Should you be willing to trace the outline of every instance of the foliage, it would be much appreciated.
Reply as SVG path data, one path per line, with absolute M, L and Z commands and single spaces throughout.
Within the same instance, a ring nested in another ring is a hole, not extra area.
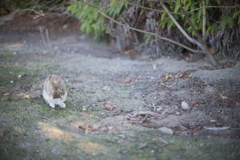
M 106 20 L 106 18 L 99 13 L 98 14 L 97 10 L 90 6 L 82 4 L 83 3 L 77 3 L 79 4 L 75 4 L 68 7 L 68 11 L 69 11 L 77 17 L 82 23 L 81 28 L 79 29 L 87 34 L 93 33 L 94 35 L 94 41 L 98 41 L 105 36 L 108 32 Z M 110 0 L 112 1 L 108 4 L 107 5 L 107 9 L 104 11 L 103 12 L 108 15 L 114 17 L 118 16 L 121 12 L 123 9 L 127 8 L 127 4 L 125 3 L 118 3 L 118 1 L 114 0 Z M 99 8 L 101 2 L 96 3 L 95 1 L 95 7 Z
M 98 13 L 94 8 L 87 5 L 79 4 L 76 4 L 69 6 L 67 10 L 69 11 L 82 21 L 82 24 L 80 29 L 87 34 L 94 33 L 94 41 L 98 41 L 106 32 L 107 34 L 107 28 L 105 22 L 105 18 Z
M 212 8 L 208 8 L 206 9 L 207 13 L 207 17 L 206 21 L 207 27 L 207 33 L 210 32 L 211 34 L 215 33 L 219 29 L 217 24 L 216 21 L 220 20 L 220 24 L 219 26 L 222 31 L 223 31 L 228 27 L 233 27 L 234 21 L 237 21 L 238 24 L 240 24 L 240 11 L 235 12 L 235 10 L 228 9 L 226 13 L 224 12 L 220 14 L 216 15 L 215 13 L 213 16 L 213 12 L 215 12 L 219 13 L 219 9 Z M 177 13 L 182 13 L 181 7 L 178 5 L 181 1 L 183 7 L 184 5 L 184 9 L 187 11 L 191 21 L 196 29 L 196 30 L 201 31 L 203 26 L 202 21 L 203 23 L 203 9 L 199 9 L 195 11 L 192 11 L 192 10 L 203 7 L 203 3 L 202 1 L 194 0 L 186 0 L 180 1 L 182 0 L 176 0 L 177 3 L 172 3 L 172 1 L 166 1 L 165 3 L 169 5 L 170 12 L 171 11 Z M 163 28 L 166 27 L 168 28 L 175 27 L 175 25 L 172 21 L 167 15 L 166 17 L 166 13 L 163 13 L 159 22 L 159 23 Z M 185 27 L 187 27 L 187 30 L 190 35 L 190 33 L 194 36 L 195 34 L 191 26 L 188 25 L 188 21 L 187 20 L 183 14 L 179 15 L 174 15 L 175 19 L 179 21 L 182 21 Z M 206 6 L 215 6 L 222 5 L 223 0 L 219 0 L 215 1 L 206 0 Z M 232 6 L 232 4 L 229 5 Z
M 102 17 L 95 9 L 84 5 L 87 2 L 97 8 L 110 17 L 126 26 L 133 27 L 144 31 L 151 32 L 187 46 L 193 47 L 193 44 L 184 37 L 176 27 L 174 23 L 162 8 L 160 1 L 130 0 L 88 0 L 90 1 L 80 0 L 76 4 L 69 6 L 68 10 L 75 15 L 83 22 L 81 30 L 87 33 L 94 33 L 94 40 L 100 40 L 107 32 L 111 36 L 116 39 L 117 48 L 120 50 L 126 45 L 141 45 L 144 40 L 146 45 L 144 45 L 146 52 L 150 53 L 157 57 L 168 54 L 172 55 L 181 53 L 184 49 L 182 47 L 171 44 L 173 43 L 160 40 L 156 40 L 156 36 L 151 36 L 138 32 L 132 30 L 128 28 L 111 22 L 106 18 Z M 206 6 L 211 6 L 206 9 L 206 36 L 207 46 L 211 46 L 220 50 L 218 51 L 229 51 L 226 53 L 233 57 L 240 58 L 237 53 L 236 46 L 239 45 L 240 21 L 240 16 L 238 0 L 228 0 L 230 1 L 218 0 L 212 1 L 206 0 Z M 179 14 L 171 14 L 186 31 L 194 37 L 195 33 L 185 16 L 182 12 L 182 10 L 179 4 L 181 2 L 189 17 L 194 27 L 199 32 L 200 36 L 203 29 L 203 1 L 195 0 L 169 0 L 164 0 L 164 3 L 171 12 L 179 13 Z M 224 6 L 236 6 L 237 4 L 238 7 L 228 7 L 224 8 Z M 155 43 L 149 43 L 147 42 L 154 42 Z M 127 3 L 123 1 L 129 1 Z M 157 12 L 157 10 L 163 12 Z

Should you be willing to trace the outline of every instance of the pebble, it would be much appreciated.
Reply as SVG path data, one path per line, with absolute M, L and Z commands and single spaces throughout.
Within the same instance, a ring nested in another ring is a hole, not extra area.
M 162 109 L 162 107 L 158 107 L 160 108 L 157 108 L 157 112 L 160 112 Z
M 104 91 L 108 91 L 112 89 L 111 88 L 107 86 L 104 86 L 103 89 Z
M 180 112 L 176 112 L 176 115 L 179 116 L 180 116 Z
M 157 64 L 153 64 L 153 70 L 156 70 L 157 68 Z
M 188 110 L 189 108 L 187 103 L 183 101 L 182 101 L 181 105 L 184 110 Z
M 160 127 L 162 128 L 158 128 L 158 129 L 161 133 L 169 135 L 173 135 L 173 133 L 172 129 L 164 127 Z

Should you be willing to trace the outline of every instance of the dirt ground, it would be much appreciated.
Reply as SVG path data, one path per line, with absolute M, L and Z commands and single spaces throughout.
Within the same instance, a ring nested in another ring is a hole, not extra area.
M 195 62 L 187 62 L 188 56 L 172 58 L 168 57 L 154 59 L 150 56 L 143 53 L 135 55 L 122 54 L 113 46 L 100 43 L 92 43 L 91 35 L 85 35 L 79 31 L 80 23 L 73 19 L 52 18 L 37 20 L 33 20 L 30 16 L 22 15 L 0 27 L 0 159 L 148 159 L 240 159 L 240 61 L 227 60 L 218 55 L 214 55 L 224 66 L 213 69 L 205 57 Z M 42 85 L 46 77 L 51 74 L 61 74 L 66 82 L 68 93 L 65 109 L 58 108 L 52 109 L 46 104 L 42 96 Z M 44 45 L 43 40 L 39 31 L 39 26 L 43 27 L 43 34 L 47 45 Z M 45 29 L 48 29 L 49 37 L 49 44 L 46 38 Z

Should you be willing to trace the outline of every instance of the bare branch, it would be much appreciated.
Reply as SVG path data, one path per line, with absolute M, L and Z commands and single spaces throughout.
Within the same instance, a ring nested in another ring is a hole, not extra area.
M 186 11 L 183 7 L 181 3 L 181 0 L 180 1 L 180 6 L 189 24 L 193 30 L 196 35 L 198 39 L 201 43 L 201 46 L 198 47 L 201 47 L 203 49 L 202 45 L 206 43 L 202 40 L 202 39 L 200 35 L 192 23 L 187 13 L 186 12 Z
M 169 12 L 163 11 L 158 10 L 147 7 L 140 6 L 129 2 L 125 0 L 123 0 L 124 2 L 129 4 L 130 5 L 141 8 L 146 9 L 153 11 L 155 11 L 161 13 L 169 13 L 177 15 L 179 15 L 183 14 L 183 12 L 177 13 L 173 12 Z M 212 8 L 240 8 L 240 6 L 206 6 L 204 7 L 205 6 L 198 8 L 188 11 L 187 13 L 193 12 L 201 9 Z M 156 2 L 160 2 L 158 1 L 153 1 Z M 177 3 L 179 6 L 181 5 Z M 175 0 L 174 2 L 176 3 Z
M 165 12 L 166 10 L 168 15 L 174 23 L 182 33 L 188 40 L 194 44 L 195 44 L 201 48 L 202 48 L 202 44 L 200 43 L 196 40 L 189 36 L 185 31 L 175 19 L 169 12 L 168 14 L 169 11 L 167 7 L 164 3 L 161 3 L 163 8 L 165 9 Z
M 148 117 L 148 114 L 146 114 L 144 118 L 139 122 L 143 123 Z
M 161 13 L 168 13 L 168 12 L 158 10 L 147 7 L 140 6 L 129 2 L 124 0 L 123 0 L 124 2 L 129 4 L 130 5 L 140 8 L 149 10 Z M 170 12 L 169 13 L 179 15 L 184 13 L 180 13 Z
M 203 8 L 204 6 L 203 13 L 203 24 L 202 33 L 203 41 L 206 42 L 206 7 L 205 9 L 206 4 L 206 0 L 203 0 Z

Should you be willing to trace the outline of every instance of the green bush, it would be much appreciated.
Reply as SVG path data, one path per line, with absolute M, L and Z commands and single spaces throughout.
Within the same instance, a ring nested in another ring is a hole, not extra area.
M 69 6 L 67 10 L 77 17 L 82 23 L 81 28 L 80 26 L 81 31 L 85 32 L 87 34 L 93 33 L 94 35 L 94 40 L 95 42 L 100 40 L 101 39 L 107 34 L 108 34 L 107 22 L 108 20 L 97 11 L 97 10 L 90 6 L 79 3 L 77 4 L 76 4 Z M 110 3 L 104 5 L 108 5 L 104 7 L 107 9 L 101 11 L 108 15 L 112 17 L 115 17 L 119 15 L 123 9 L 127 8 L 127 4 L 125 3 L 119 3 L 115 0 L 111 0 Z M 100 8 L 101 6 L 101 2 L 93 4 L 95 7 Z M 84 2 L 87 3 L 89 2 Z
M 219 13 L 219 8 L 213 8 L 215 7 L 211 8 L 207 8 L 206 11 L 207 17 L 206 21 L 207 27 L 207 33 L 209 32 L 212 34 L 218 31 L 218 24 L 214 22 L 216 21 L 220 21 L 220 29 L 224 31 L 228 26 L 232 28 L 235 20 L 239 25 L 240 23 L 240 11 L 235 12 L 235 9 L 228 9 L 228 13 L 221 13 L 217 15 L 213 15 L 213 11 Z M 188 12 L 189 17 L 195 28 L 199 31 L 201 31 L 203 26 L 202 21 L 203 23 L 203 9 L 199 9 L 199 10 Z M 203 5 L 202 1 L 194 0 L 183 0 L 182 3 L 186 11 L 190 11 L 199 8 L 203 7 Z M 166 27 L 168 28 L 175 27 L 175 25 L 167 15 L 166 13 L 163 13 L 159 22 L 159 23 L 163 28 Z M 193 35 L 194 36 L 195 34 L 191 26 L 188 25 L 188 21 L 187 20 L 183 14 L 179 15 L 172 15 L 174 16 L 176 20 L 180 21 L 183 25 L 187 27 L 187 31 L 188 33 Z M 169 6 L 170 11 L 177 13 L 181 13 L 182 11 L 179 5 L 170 1 L 166 1 L 166 2 Z M 221 5 L 225 6 L 220 2 L 224 0 L 220 0 L 214 1 L 206 0 L 206 6 L 216 6 Z M 176 0 L 177 3 L 180 3 L 180 0 Z M 232 4 L 229 5 L 232 6 Z M 240 33 L 240 28 L 239 31 Z

